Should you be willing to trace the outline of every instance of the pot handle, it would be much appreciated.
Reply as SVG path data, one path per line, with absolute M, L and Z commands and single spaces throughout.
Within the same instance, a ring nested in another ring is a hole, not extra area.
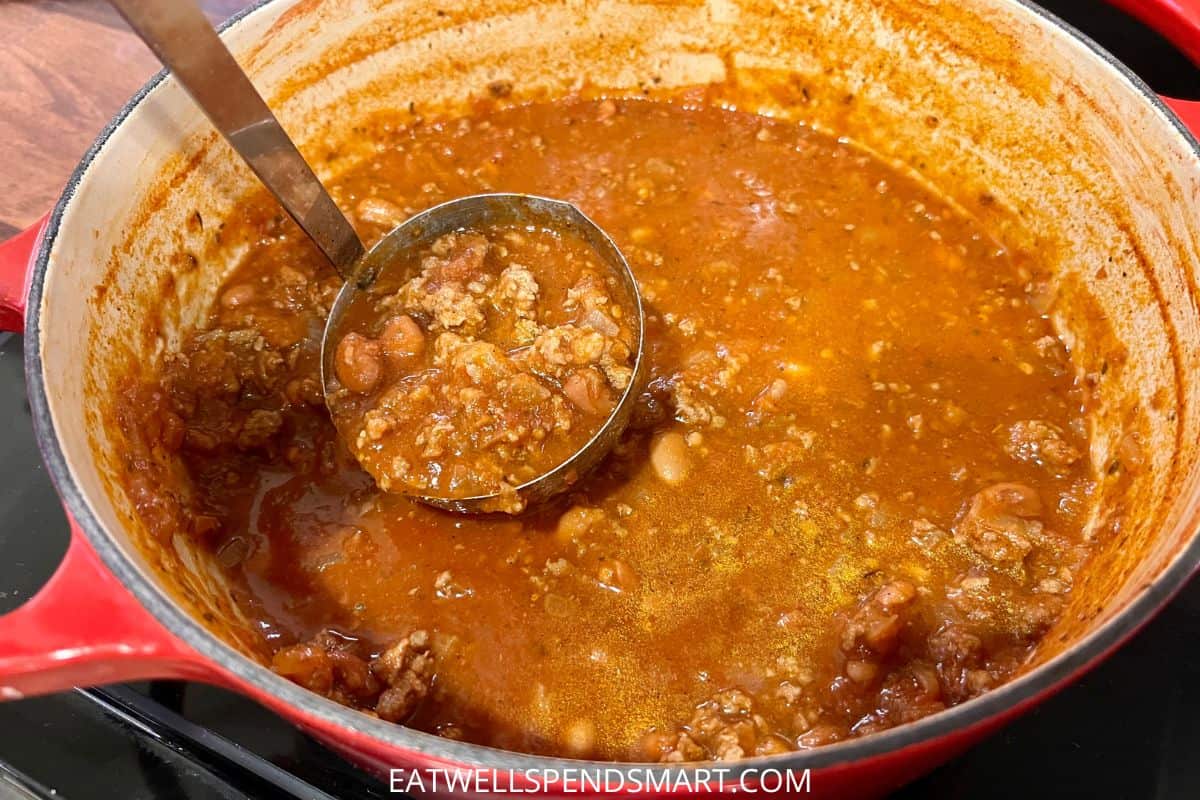
M 48 221 L 48 214 L 28 228 L 0 244 L 0 332 L 23 332 L 24 318 L 32 261 Z
M 0 618 L 0 699 L 6 700 L 60 691 L 76 686 L 105 684 L 152 678 L 180 678 L 213 682 L 216 676 L 208 661 L 170 634 L 104 566 L 72 519 L 71 538 L 64 560 L 44 587 L 25 604 Z
M 1200 67 L 1200 0 L 1108 0 L 1111 4 L 1155 30 L 1175 46 L 1196 65 Z M 1196 138 L 1200 140 L 1200 101 L 1183 100 L 1162 96 L 1162 100 L 1178 117 Z
M 1157 31 L 1173 44 L 1193 62 L 1200 66 L 1200 0 L 1109 0 L 1110 3 Z M 1195 132 L 1197 127 L 1190 125 Z
M 1192 133 L 1200 141 L 1200 101 L 1188 101 L 1163 96 L 1162 99 L 1169 108 L 1177 115 L 1180 120 Z
M 103 565 L 73 519 L 68 516 L 72 536 L 65 557 L 46 585 L 25 604 L 0 618 L 0 700 L 59 691 L 79 685 L 95 685 L 151 678 L 184 678 L 213 681 L 217 676 L 209 662 L 169 633 Z M 49 215 L 0 245 L 0 331 L 22 332 L 33 257 L 47 224 Z

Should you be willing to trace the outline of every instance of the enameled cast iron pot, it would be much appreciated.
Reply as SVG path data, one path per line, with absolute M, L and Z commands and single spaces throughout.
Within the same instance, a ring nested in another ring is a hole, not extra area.
M 810 769 L 814 794 L 835 797 L 878 794 L 935 766 L 1045 697 L 1118 646 L 1164 604 L 1200 564 L 1200 144 L 1200 104 L 1159 99 L 1113 58 L 1056 19 L 1021 0 L 820 0 L 496 1 L 477 11 L 426 0 L 272 0 L 226 25 L 225 37 L 325 178 L 363 154 L 368 143 L 338 142 L 349 120 L 389 107 L 418 113 L 458 107 L 495 80 L 512 80 L 517 98 L 561 93 L 582 87 L 650 94 L 721 79 L 736 79 L 762 110 L 842 133 L 936 185 L 1013 247 L 1034 250 L 1056 269 L 1051 310 L 1099 398 L 1091 461 L 1104 467 L 1096 489 L 1100 510 L 1090 526 L 1103 543 L 1064 614 L 1019 678 L 970 702 L 898 729 L 819 749 L 742 762 L 733 767 Z M 0 621 L 0 697 L 13 698 L 83 685 L 162 676 L 212 682 L 251 696 L 367 768 L 466 766 L 496 768 L 524 787 L 531 772 L 570 763 L 469 745 L 384 723 L 307 692 L 262 666 L 251 635 L 210 556 L 187 540 L 151 541 L 123 493 L 105 479 L 124 450 L 107 404 L 123 369 L 177 343 L 179 331 L 202 317 L 229 262 L 214 246 L 216 225 L 253 181 L 169 77 L 158 76 L 125 107 L 83 159 L 52 215 L 0 249 L 0 324 L 26 333 L 26 372 L 37 438 L 71 520 L 72 540 L 63 565 L 38 596 Z M 1119 4 L 1149 22 L 1200 63 L 1200 0 L 1121 0 Z

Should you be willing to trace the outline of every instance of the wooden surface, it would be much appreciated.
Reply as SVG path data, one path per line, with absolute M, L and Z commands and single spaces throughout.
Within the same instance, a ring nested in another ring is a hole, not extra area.
M 104 0 L 0 0 L 0 139 L 0 241 L 32 223 L 50 209 L 78 161 L 98 133 L 136 90 L 161 67 L 153 55 L 128 29 L 124 22 Z M 249 4 L 250 0 L 197 0 L 212 20 L 218 21 Z
M 102 127 L 160 66 L 151 53 L 137 40 L 105 0 L 0 0 L 0 131 L 0 241 L 31 224 L 51 208 L 73 168 Z M 1042 0 L 1052 10 L 1066 15 L 1089 32 L 1096 35 L 1162 92 L 1200 99 L 1192 72 L 1186 60 L 1143 36 L 1112 35 L 1130 22 L 1096 0 Z M 248 5 L 253 0 L 196 0 L 215 23 Z M 1082 16 L 1075 6 L 1090 6 L 1088 14 Z

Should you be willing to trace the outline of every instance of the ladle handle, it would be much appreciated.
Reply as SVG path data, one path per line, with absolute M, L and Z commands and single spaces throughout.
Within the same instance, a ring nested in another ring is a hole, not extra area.
M 109 0 L 117 10 L 183 86 L 216 127 L 305 232 L 315 242 L 343 278 L 349 277 L 351 265 L 365 252 L 362 242 L 241 68 L 193 0 Z

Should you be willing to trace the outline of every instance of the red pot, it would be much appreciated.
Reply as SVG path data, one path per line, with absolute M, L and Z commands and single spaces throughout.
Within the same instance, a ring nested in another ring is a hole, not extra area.
M 1200 559 L 1200 381 L 1200 145 L 1184 126 L 1200 134 L 1200 103 L 1159 99 L 1113 58 L 1045 13 L 1015 0 L 981 0 L 939 5 L 853 0 L 808 3 L 788 15 L 768 15 L 756 1 L 696 4 L 605 2 L 582 8 L 547 2 L 435 14 L 432 5 L 404 1 L 363 14 L 352 3 L 266 2 L 228 24 L 225 35 L 301 141 L 316 147 L 334 102 L 365 112 L 407 96 L 430 102 L 454 98 L 509 69 L 531 75 L 529 91 L 559 88 L 575 70 L 601 86 L 629 88 L 643 69 L 654 69 L 666 85 L 707 80 L 726 66 L 709 56 L 733 46 L 746 64 L 786 67 L 842 98 L 842 81 L 859 87 L 857 104 L 814 102 L 795 113 L 847 132 L 884 156 L 916 166 L 936 183 L 963 187 L 962 203 L 1001 227 L 1010 221 L 973 190 L 962 164 L 982 172 L 983 185 L 1018 208 L 1051 253 L 1080 249 L 1074 264 L 1107 251 L 1114 269 L 1083 275 L 1129 364 L 1111 380 L 1113 398 L 1134 397 L 1156 380 L 1165 398 L 1147 413 L 1146 439 L 1161 452 L 1124 499 L 1136 513 L 1127 538 L 1092 566 L 1098 577 L 1081 590 L 1081 605 L 1019 678 L 976 699 L 902 728 L 822 748 L 729 764 L 726 780 L 756 786 L 763 769 L 804 771 L 815 794 L 834 797 L 879 795 L 943 762 L 1075 678 L 1134 633 L 1185 583 Z M 186 205 L 219 215 L 248 181 L 170 79 L 159 75 L 117 116 L 85 157 L 52 215 L 0 247 L 0 328 L 27 331 L 26 369 L 35 426 L 47 465 L 71 518 L 71 543 L 64 563 L 40 594 L 0 621 L 0 696 L 11 699 L 83 685 L 156 677 L 212 682 L 253 697 L 368 769 L 454 767 L 496 769 L 502 784 L 560 794 L 566 787 L 545 773 L 586 763 L 497 751 L 390 725 L 335 704 L 275 675 L 239 648 L 219 600 L 220 578 L 178 568 L 195 553 L 152 554 L 104 478 L 104 462 L 118 453 L 93 409 L 117 356 L 152 357 L 155 336 L 122 331 L 159 293 L 158 281 L 194 243 L 185 230 Z M 1115 0 L 1116 4 L 1156 27 L 1200 64 L 1200 0 Z M 178 325 L 209 304 L 220 274 L 175 276 Z M 640 766 L 585 762 L 602 769 L 614 788 Z M 1073 348 L 1086 360 L 1098 342 L 1080 321 Z M 933 113 L 914 116 L 918 107 L 937 110 L 941 134 L 914 134 Z M 1070 329 L 1079 306 L 1068 298 L 1058 307 Z M 612 52 L 598 46 L 591 30 L 607 31 Z

